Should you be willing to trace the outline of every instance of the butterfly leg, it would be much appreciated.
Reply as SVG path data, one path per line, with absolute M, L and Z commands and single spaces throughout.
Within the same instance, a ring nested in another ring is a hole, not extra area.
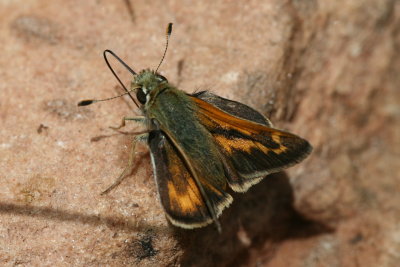
M 132 172 L 134 164 L 135 154 L 135 150 L 137 142 L 147 140 L 148 136 L 148 132 L 135 136 L 135 137 L 132 142 L 129 158 L 128 164 L 124 170 L 114 183 L 101 193 L 101 195 L 104 195 L 108 193 L 116 187 Z
M 124 127 L 125 127 L 126 123 L 125 123 L 127 120 L 132 121 L 138 122 L 144 124 L 146 120 L 146 118 L 142 116 L 138 116 L 136 117 L 123 117 L 121 123 L 118 127 L 114 127 L 110 126 L 109 128 L 113 129 L 114 130 L 118 130 Z
M 101 140 L 102 139 L 106 138 L 120 134 L 129 135 L 138 135 L 143 133 L 143 131 L 141 132 L 125 132 L 118 130 L 121 128 L 125 126 L 125 122 L 126 120 L 130 120 L 135 121 L 140 123 L 145 124 L 145 117 L 135 117 L 131 118 L 127 117 L 124 117 L 122 120 L 121 125 L 117 127 L 111 127 L 113 126 L 108 127 L 110 128 L 118 133 L 119 134 L 103 135 L 102 135 L 91 138 L 91 142 L 96 142 Z

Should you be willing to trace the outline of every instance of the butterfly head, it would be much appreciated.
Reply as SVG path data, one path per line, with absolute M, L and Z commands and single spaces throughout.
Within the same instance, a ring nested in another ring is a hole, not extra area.
M 142 105 L 149 101 L 151 93 L 156 90 L 159 90 L 164 87 L 164 85 L 168 84 L 168 80 L 163 76 L 157 73 L 152 70 L 146 69 L 147 70 L 142 70 L 139 74 L 135 76 L 134 80 L 132 81 L 131 88 L 132 91 L 136 91 L 136 96 L 138 100 Z

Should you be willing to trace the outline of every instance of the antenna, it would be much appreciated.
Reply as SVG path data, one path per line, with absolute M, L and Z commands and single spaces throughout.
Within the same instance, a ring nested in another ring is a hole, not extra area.
M 93 104 L 93 103 L 105 101 L 117 98 L 125 95 L 129 95 L 129 96 L 133 101 L 137 107 L 139 107 L 138 103 L 136 101 L 130 93 L 134 90 L 128 90 L 122 82 L 111 66 L 109 62 L 107 57 L 107 53 L 109 53 L 117 59 L 131 74 L 136 75 L 137 75 L 135 71 L 134 71 L 120 58 L 112 51 L 107 49 L 108 50 L 104 50 L 103 55 L 104 58 L 106 63 L 110 70 L 123 88 L 126 92 L 120 95 L 104 99 L 100 99 L 98 100 L 94 99 L 84 100 L 78 102 L 78 106 L 85 106 Z M 136 89 L 138 88 L 134 88 L 132 89 Z
M 169 39 L 171 35 L 172 31 L 172 25 L 174 24 L 170 23 L 169 23 L 167 27 L 166 34 L 166 43 L 164 53 L 160 62 L 155 72 L 157 72 L 163 61 L 166 55 L 166 54 L 168 47 Z
M 131 68 L 119 57 L 112 51 L 108 49 L 103 51 L 103 56 L 105 61 L 110 70 L 118 81 L 125 91 L 123 94 L 116 96 L 104 99 L 98 99 L 100 100 L 95 99 L 83 100 L 79 102 L 78 101 L 78 106 L 85 106 L 90 105 L 94 103 L 105 101 L 117 98 L 125 95 L 129 95 L 129 96 L 138 108 L 139 106 L 135 99 L 131 94 L 132 91 L 138 88 L 133 88 L 130 90 L 127 89 L 118 76 L 115 72 L 108 60 L 107 55 L 108 52 L 110 54 L 119 61 L 132 75 L 137 75 L 137 73 Z M 172 31 L 172 23 L 169 23 L 167 27 L 166 34 L 166 44 L 163 56 L 155 72 L 157 72 L 157 71 L 161 65 L 166 55 L 166 54 L 168 47 L 169 39 L 171 35 Z
M 129 94 L 130 96 L 130 92 L 132 92 L 132 90 L 124 93 L 117 96 L 111 97 L 109 98 L 96 100 L 96 99 L 83 100 L 79 102 L 78 101 L 78 106 L 85 106 L 90 105 L 94 103 L 99 102 L 106 101 L 121 97 L 122 96 Z M 137 89 L 137 87 L 133 88 L 133 89 Z
M 122 82 L 111 66 L 107 58 L 107 53 L 109 53 L 117 59 L 132 75 L 137 75 L 135 71 L 134 71 L 121 59 L 112 51 L 107 49 L 108 50 L 104 50 L 103 55 L 104 58 L 106 63 L 110 70 L 119 82 L 120 84 L 129 96 L 133 101 L 137 107 L 139 107 L 138 103 L 136 101 L 132 96 L 129 91 Z M 99 102 L 98 100 L 97 102 Z

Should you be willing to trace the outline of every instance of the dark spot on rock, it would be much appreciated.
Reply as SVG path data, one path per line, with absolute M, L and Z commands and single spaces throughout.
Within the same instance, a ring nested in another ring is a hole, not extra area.
M 154 256 L 159 252 L 153 248 L 153 238 L 151 234 L 147 233 L 146 233 L 138 239 L 134 240 L 128 244 L 127 248 L 126 248 L 129 255 L 133 256 L 140 261 L 144 259 L 149 258 Z
M 53 22 L 46 18 L 41 17 L 33 15 L 21 15 L 15 19 L 11 22 L 10 27 L 16 34 L 20 38 L 28 42 L 38 41 L 42 41 L 52 45 L 56 44 L 60 40 L 59 27 Z
M 37 129 L 37 133 L 40 134 L 44 131 L 48 129 L 49 127 L 42 124 L 41 123 Z
M 361 233 L 357 233 L 354 237 L 352 237 L 349 241 L 350 244 L 354 245 L 360 242 L 364 239 L 364 237 Z

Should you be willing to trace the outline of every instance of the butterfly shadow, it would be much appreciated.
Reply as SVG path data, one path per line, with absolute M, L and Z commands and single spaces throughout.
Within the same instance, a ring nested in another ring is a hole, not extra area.
M 321 234 L 333 232 L 333 229 L 321 223 L 307 219 L 295 210 L 293 206 L 294 199 L 293 190 L 289 182 L 289 178 L 285 172 L 280 172 L 269 176 L 261 182 L 250 189 L 245 194 L 233 193 L 234 202 L 221 216 L 222 233 L 220 235 L 213 226 L 194 230 L 184 230 L 176 228 L 175 233 L 178 240 L 184 251 L 182 266 L 209 266 L 222 265 L 233 266 L 245 264 L 250 255 L 250 251 L 260 249 L 268 242 L 276 245 L 285 240 L 294 239 L 304 239 Z M 275 247 L 271 244 L 271 250 Z
M 27 204 L 23 204 L 0 202 L 0 214 L 11 214 L 17 216 L 24 216 L 38 218 L 42 218 L 49 220 L 64 222 L 77 222 L 88 225 L 99 226 L 105 225 L 111 229 L 118 230 L 133 231 L 139 231 L 144 232 L 150 228 L 154 232 L 158 232 L 163 233 L 169 230 L 169 226 L 160 226 L 158 227 L 151 224 L 142 223 L 138 224 L 134 221 L 113 215 L 108 216 L 100 215 L 85 214 L 85 213 L 69 211 L 61 209 L 57 209 L 50 207 L 44 207 Z

